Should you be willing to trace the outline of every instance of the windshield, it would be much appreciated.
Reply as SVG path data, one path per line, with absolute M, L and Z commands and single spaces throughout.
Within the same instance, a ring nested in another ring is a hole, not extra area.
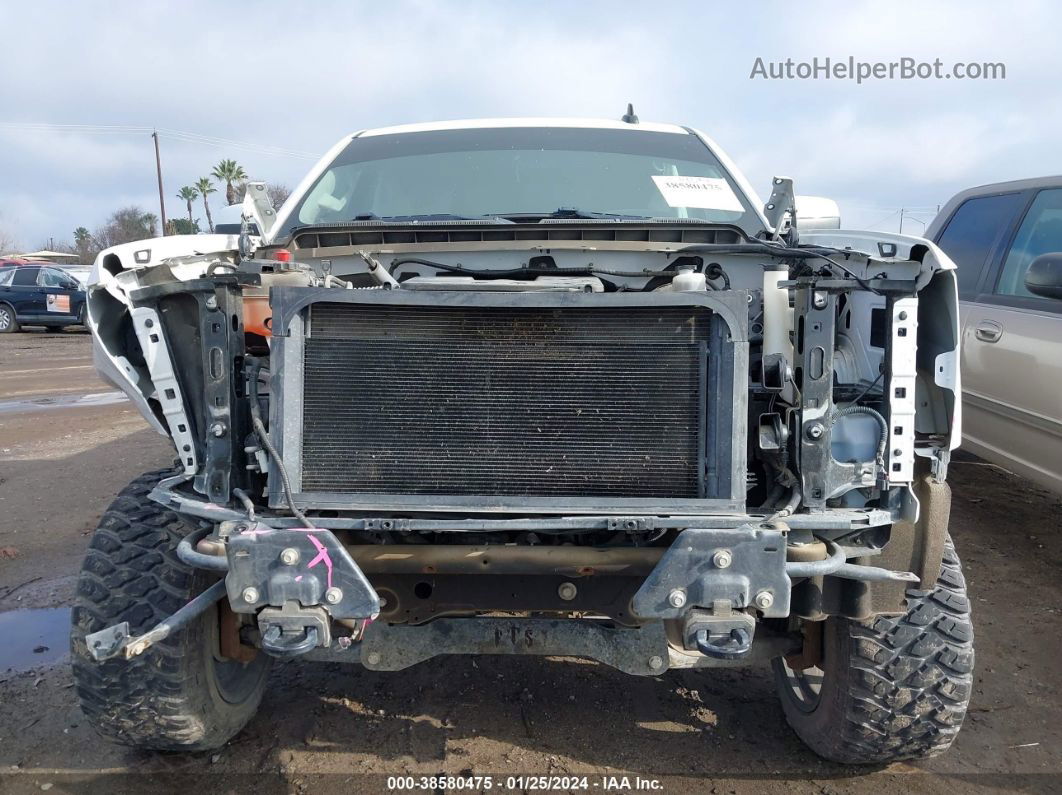
M 519 216 L 572 216 L 600 214 L 628 218 L 687 218 L 740 225 L 750 211 L 745 198 L 710 150 L 695 135 L 650 131 L 552 127 L 464 129 L 383 135 L 353 139 L 295 206 L 281 229 L 283 235 L 300 226 L 367 219 L 468 218 Z

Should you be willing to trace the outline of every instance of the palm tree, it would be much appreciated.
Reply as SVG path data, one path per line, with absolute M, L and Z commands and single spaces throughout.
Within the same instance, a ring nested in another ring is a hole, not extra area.
M 209 177 L 203 177 L 196 182 L 194 187 L 199 193 L 203 199 L 205 211 L 207 218 L 209 231 L 213 234 L 214 228 L 212 218 L 207 199 L 208 194 L 216 192 L 216 189 L 210 181 Z
M 189 224 L 194 225 L 192 202 L 199 197 L 199 192 L 195 186 L 183 186 L 177 195 L 186 202 Z
M 211 175 L 220 182 L 224 182 L 226 186 L 226 200 L 228 205 L 232 205 L 236 203 L 236 192 L 234 186 L 234 182 L 244 181 L 248 179 L 246 172 L 233 159 L 223 159 L 213 170 Z

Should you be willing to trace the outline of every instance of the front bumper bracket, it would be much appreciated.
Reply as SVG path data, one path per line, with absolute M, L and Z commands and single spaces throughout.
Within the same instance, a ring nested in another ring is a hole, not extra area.
M 714 609 L 725 607 L 735 610 L 756 609 L 765 617 L 784 617 L 789 614 L 791 582 L 786 572 L 786 534 L 780 528 L 749 525 L 733 529 L 687 529 L 680 533 L 632 599 L 632 614 L 644 619 L 679 619 L 694 607 Z

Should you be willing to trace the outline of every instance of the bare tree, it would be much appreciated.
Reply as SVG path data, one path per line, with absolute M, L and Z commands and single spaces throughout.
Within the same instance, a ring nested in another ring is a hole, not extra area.
M 278 208 L 287 200 L 292 190 L 286 185 L 279 183 L 266 183 L 266 192 L 274 208 Z M 247 183 L 243 182 L 236 186 L 236 203 L 241 205 L 246 193 Z
M 13 234 L 11 233 L 0 222 L 0 254 L 11 253 L 17 248 L 18 244 Z
M 279 208 L 287 199 L 292 191 L 288 186 L 278 183 L 267 183 L 266 190 L 271 203 L 274 208 Z
M 105 224 L 98 228 L 94 236 L 94 241 L 100 249 L 125 243 L 156 237 L 158 233 L 158 218 L 154 213 L 148 212 L 137 206 L 130 206 L 113 212 Z

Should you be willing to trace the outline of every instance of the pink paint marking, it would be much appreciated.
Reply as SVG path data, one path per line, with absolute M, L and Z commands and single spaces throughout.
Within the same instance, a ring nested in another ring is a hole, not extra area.
M 301 582 L 302 578 L 303 580 L 303 575 L 299 575 L 294 578 L 295 580 L 295 582 Z
M 308 568 L 313 568 L 317 563 L 322 562 L 325 564 L 327 572 L 327 587 L 332 588 L 333 565 L 326 547 L 315 537 L 310 534 L 309 538 L 319 552 L 311 561 L 308 565 Z
M 240 535 L 246 535 L 255 536 L 272 534 L 278 531 L 274 528 L 260 529 L 250 528 L 245 530 L 241 531 Z M 317 528 L 302 528 L 297 527 L 289 529 L 301 532 L 307 533 L 324 532 L 328 532 L 327 529 Z

